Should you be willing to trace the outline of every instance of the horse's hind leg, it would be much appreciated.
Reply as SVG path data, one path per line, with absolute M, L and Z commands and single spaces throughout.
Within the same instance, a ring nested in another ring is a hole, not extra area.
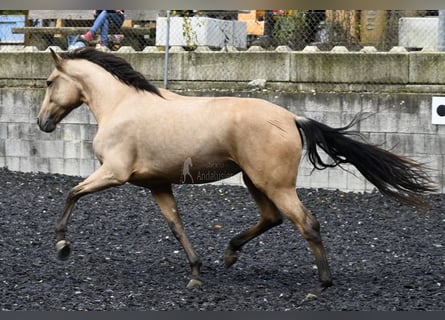
M 255 225 L 232 238 L 229 243 L 224 255 L 224 259 L 225 267 L 228 268 L 236 262 L 238 258 L 238 253 L 244 244 L 273 227 L 282 223 L 282 218 L 281 214 L 277 208 L 261 191 L 257 189 L 248 176 L 244 172 L 243 177 L 244 181 L 248 189 L 258 206 L 261 214 L 260 221 Z
M 200 271 L 201 265 L 201 261 L 193 249 L 191 244 L 186 236 L 183 223 L 178 213 L 175 199 L 172 192 L 171 185 L 166 185 L 164 186 L 159 186 L 150 188 L 153 196 L 165 218 L 174 236 L 181 244 L 186 254 L 191 267 L 191 279 L 187 286 L 190 287 L 198 286 L 202 284 Z
M 279 189 L 279 188 L 272 191 L 269 196 L 285 217 L 292 221 L 309 245 L 314 254 L 319 274 L 319 284 L 315 289 L 313 293 L 318 296 L 323 290 L 332 285 L 332 279 L 325 251 L 320 234 L 320 227 L 319 223 L 309 210 L 305 208 L 299 199 L 294 188 Z

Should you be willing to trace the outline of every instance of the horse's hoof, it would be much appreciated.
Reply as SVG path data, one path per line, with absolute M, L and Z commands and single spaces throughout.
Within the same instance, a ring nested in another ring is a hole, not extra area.
M 225 268 L 230 268 L 238 259 L 238 255 L 235 251 L 228 249 L 227 249 L 224 255 L 224 262 Z
M 314 300 L 321 296 L 322 292 L 324 291 L 329 287 L 333 285 L 332 281 L 331 280 L 327 280 L 319 283 L 314 289 L 309 292 L 303 300 L 303 302 L 311 300 Z
M 66 240 L 61 240 L 56 243 L 56 247 L 57 257 L 61 260 L 66 260 L 69 256 L 71 252 L 70 242 Z
M 318 299 L 319 296 L 313 293 L 308 293 L 305 298 L 304 298 L 302 302 L 304 302 L 312 300 Z
M 188 284 L 187 287 L 188 288 L 199 287 L 203 284 L 201 280 L 199 279 L 191 279 Z

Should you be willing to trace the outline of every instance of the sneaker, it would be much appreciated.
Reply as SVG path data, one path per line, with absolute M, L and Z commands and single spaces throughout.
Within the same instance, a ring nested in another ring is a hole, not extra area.
M 99 50 L 104 50 L 104 51 L 108 50 L 108 49 L 107 45 L 106 45 L 102 43 L 98 43 L 95 48 Z
M 88 32 L 82 35 L 81 34 L 79 38 L 84 41 L 89 42 L 93 40 L 93 35 L 89 30 Z
M 121 43 L 124 38 L 124 35 L 122 34 L 112 34 L 114 35 L 109 35 L 108 38 L 110 42 L 115 43 Z

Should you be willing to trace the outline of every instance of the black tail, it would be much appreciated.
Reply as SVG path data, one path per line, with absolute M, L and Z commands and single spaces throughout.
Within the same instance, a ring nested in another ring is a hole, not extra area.
M 396 155 L 377 146 L 352 139 L 350 135 L 358 135 L 357 132 L 346 131 L 363 119 L 357 117 L 348 125 L 341 128 L 332 128 L 314 120 L 301 117 L 297 117 L 296 124 L 301 136 L 305 138 L 305 142 L 309 159 L 316 169 L 323 169 L 349 163 L 355 166 L 367 180 L 377 187 L 380 192 L 396 199 L 415 206 L 426 206 L 423 197 L 426 193 L 437 191 L 421 164 L 408 158 Z M 326 163 L 319 154 L 317 147 L 319 147 L 328 154 L 333 162 Z

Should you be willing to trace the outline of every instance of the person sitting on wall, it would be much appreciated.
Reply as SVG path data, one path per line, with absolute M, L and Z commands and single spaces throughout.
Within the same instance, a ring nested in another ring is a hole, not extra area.
M 88 32 L 80 36 L 80 39 L 88 43 L 92 41 L 95 35 L 99 29 L 101 30 L 100 35 L 100 43 L 97 45 L 100 49 L 108 46 L 108 32 L 109 34 L 110 23 L 113 24 L 118 28 L 122 26 L 125 19 L 124 10 L 95 10 L 94 16 L 95 18 L 93 25 Z

